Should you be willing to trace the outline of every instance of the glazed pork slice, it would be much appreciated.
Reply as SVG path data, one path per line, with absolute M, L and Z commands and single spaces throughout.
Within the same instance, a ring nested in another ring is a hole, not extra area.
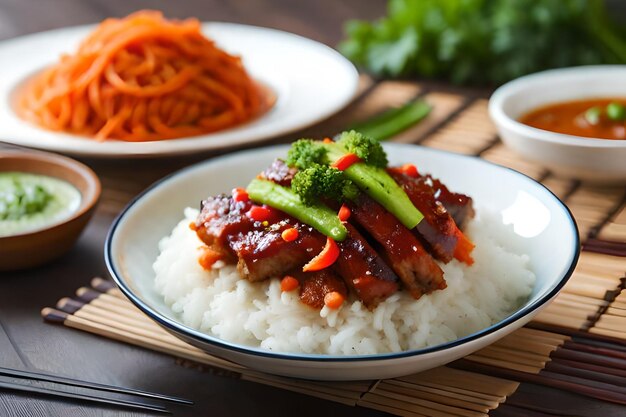
M 250 281 L 259 281 L 274 277 L 282 277 L 290 270 L 301 267 L 322 251 L 327 238 L 310 227 L 285 216 L 282 220 L 272 222 L 266 227 L 257 227 L 247 233 L 239 235 L 229 241 L 230 246 L 236 254 L 238 259 L 238 272 Z M 294 227 L 299 231 L 297 240 L 286 242 L 281 235 L 283 230 Z
M 348 224 L 348 238 L 342 242 L 337 242 L 341 252 L 333 268 L 341 277 L 346 284 L 368 308 L 372 308 L 398 290 L 398 277 L 355 228 Z M 283 160 L 277 159 L 261 174 L 261 177 L 284 186 L 289 187 L 293 178 L 297 172 L 297 168 L 289 168 Z M 322 281 L 320 277 L 314 284 L 309 282 L 311 286 L 315 285 L 319 286 Z M 329 278 L 325 275 L 324 281 L 327 285 Z
M 434 192 L 435 199 L 443 204 L 446 209 L 455 222 L 459 229 L 463 230 L 468 221 L 475 216 L 475 212 L 472 198 L 464 194 L 451 192 L 441 181 L 432 177 L 432 176 L 428 174 L 421 177 L 421 180 L 427 185 L 431 186 Z
M 398 290 L 398 277 L 393 271 L 374 250 L 354 226 L 347 223 L 345 225 L 348 230 L 348 236 L 343 242 L 337 242 L 340 249 L 340 254 L 334 265 L 335 269 L 341 276 L 349 288 L 353 290 L 366 307 L 373 308 L 380 302 L 387 298 Z
M 267 223 L 252 220 L 247 213 L 253 205 L 250 201 L 239 202 L 230 197 L 222 195 L 215 197 L 210 197 L 202 202 L 202 209 L 195 225 L 197 235 L 211 249 L 222 255 L 223 259 L 237 263 L 240 274 L 251 281 L 259 281 L 272 277 L 281 277 L 289 270 L 303 265 L 320 252 L 326 241 L 325 237 L 309 226 L 303 224 L 277 210 L 272 210 Z M 282 231 L 293 226 L 300 233 L 296 241 L 286 242 L 281 235 Z
M 454 220 L 450 215 L 443 203 L 435 199 L 435 192 L 430 181 L 423 177 L 414 178 L 396 169 L 390 169 L 389 173 L 393 178 L 404 190 L 413 204 L 424 215 L 424 219 L 418 224 L 415 230 L 428 246 L 435 257 L 440 260 L 447 263 L 455 257 L 455 252 L 460 244 L 468 240 L 458 228 Z
M 210 248 L 227 260 L 236 260 L 236 254 L 229 244 L 229 240 L 236 236 L 241 235 L 246 233 L 254 228 L 254 223 L 245 213 L 251 208 L 252 203 L 248 201 L 235 201 L 231 196 L 221 195 L 207 198 L 201 202 L 201 212 L 196 220 L 194 228 L 199 238 Z
M 277 210 L 272 210 L 272 214 L 266 225 L 261 222 L 252 221 L 246 214 L 253 204 L 236 202 L 231 197 L 219 196 L 203 201 L 202 211 L 196 223 L 196 231 L 199 237 L 212 248 L 228 255 L 230 260 L 237 261 L 238 272 L 250 281 L 259 281 L 272 277 L 281 277 L 304 265 L 322 250 L 326 242 L 326 237 L 309 226 L 303 224 Z M 334 271 L 340 275 L 346 286 L 354 291 L 357 296 L 366 306 L 371 308 L 398 290 L 398 278 L 353 226 L 347 225 L 349 232 L 348 239 L 338 243 L 341 252 L 334 266 Z M 303 296 L 307 304 L 319 305 L 319 296 L 324 288 L 337 287 L 336 282 L 332 281 L 333 270 L 329 269 L 326 273 L 309 282 L 303 281 L 306 291 Z M 298 229 L 298 238 L 290 242 L 285 241 L 281 235 L 283 230 L 293 227 Z
M 346 285 L 342 279 L 336 274 L 332 268 L 326 268 L 322 270 L 310 272 L 303 272 L 300 268 L 289 272 L 289 275 L 293 276 L 299 281 L 300 285 L 299 295 L 301 301 L 305 304 L 317 309 L 324 308 L 324 297 L 331 292 L 339 292 L 346 300 L 348 291 Z
M 405 287 L 416 300 L 423 295 L 447 287 L 443 276 L 443 272 L 432 257 L 424 248 L 413 233 L 409 230 L 379 204 L 368 196 L 362 195 L 350 206 L 353 219 L 376 240 L 383 251 L 385 258 L 400 278 Z

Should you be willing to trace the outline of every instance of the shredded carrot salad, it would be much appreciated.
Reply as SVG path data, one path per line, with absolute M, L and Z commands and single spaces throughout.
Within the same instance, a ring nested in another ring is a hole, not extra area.
M 49 129 L 91 136 L 98 140 L 113 138 L 126 141 L 148 141 L 193 136 L 221 130 L 247 121 L 269 109 L 272 98 L 246 72 L 240 58 L 224 52 L 202 34 L 200 22 L 196 19 L 168 20 L 158 11 L 141 11 L 120 19 L 106 19 L 81 44 L 75 54 L 62 56 L 59 62 L 36 76 L 27 83 L 18 98 L 17 111 L 23 118 Z

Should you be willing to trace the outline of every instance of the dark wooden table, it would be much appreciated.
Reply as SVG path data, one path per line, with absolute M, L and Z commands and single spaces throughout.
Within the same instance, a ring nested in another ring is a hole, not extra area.
M 0 366 L 39 370 L 94 381 L 138 388 L 187 397 L 197 402 L 193 408 L 171 406 L 176 416 L 225 415 L 346 415 L 381 415 L 373 410 L 349 407 L 257 384 L 189 369 L 177 364 L 173 358 L 62 327 L 44 324 L 38 312 L 43 306 L 52 305 L 61 297 L 69 295 L 96 275 L 106 275 L 103 259 L 103 243 L 113 216 L 100 212 L 92 221 L 76 246 L 67 256 L 45 267 L 24 272 L 0 274 Z M 229 21 L 277 28 L 300 34 L 333 46 L 342 38 L 342 22 L 353 17 L 372 19 L 384 13 L 385 1 L 329 0 L 310 2 L 295 2 L 287 0 L 183 0 L 161 1 L 121 0 L 0 0 L 0 39 L 66 26 L 97 22 L 109 16 L 121 16 L 142 8 L 159 8 L 169 17 L 197 17 L 203 20 Z M 0 416 L 76 416 L 143 415 L 119 410 L 0 391 Z M 184 165 L 187 161 L 177 161 L 176 165 Z

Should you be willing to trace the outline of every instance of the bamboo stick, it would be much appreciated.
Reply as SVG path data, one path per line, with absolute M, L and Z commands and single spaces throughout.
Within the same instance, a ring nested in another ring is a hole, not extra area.
M 469 355 L 463 359 L 467 360 L 501 368 L 514 370 L 527 373 L 534 374 L 538 374 L 544 366 L 540 364 L 538 365 L 528 365 L 510 362 L 505 360 L 495 359 L 490 357 L 486 357 L 475 355 Z
M 508 349 L 497 346 L 489 346 L 474 353 L 475 355 L 508 361 L 514 363 L 525 364 L 531 366 L 538 366 L 542 367 L 549 358 L 549 356 L 536 353 Z
M 556 314 L 552 314 L 545 310 L 533 318 L 535 321 L 562 326 L 569 327 L 575 329 L 580 329 L 584 328 L 589 321 L 584 319 L 566 317 Z
M 408 396 L 414 398 L 419 398 L 425 400 L 431 401 L 450 406 L 486 413 L 491 409 L 497 406 L 498 403 L 492 403 L 493 407 L 488 406 L 483 404 L 479 404 L 475 402 L 473 397 L 457 395 L 452 397 L 450 393 L 442 392 L 433 392 L 427 390 L 403 387 L 383 381 L 375 390 L 371 390 L 381 395 L 385 395 L 385 392 L 391 392 Z
M 477 411 L 481 411 L 496 408 L 498 404 L 502 402 L 506 397 L 491 396 L 484 394 L 475 392 L 471 390 L 447 390 L 448 387 L 436 388 L 420 384 L 415 384 L 393 379 L 381 381 L 376 388 L 382 385 L 389 387 L 393 386 L 395 388 L 386 388 L 392 390 L 396 389 L 400 392 L 412 393 L 412 395 L 421 396 L 431 395 L 434 399 L 435 396 L 445 403 L 447 401 L 459 401 L 464 403 L 466 407 Z
M 430 417 L 427 415 L 423 414 L 400 409 L 394 407 L 388 406 L 374 402 L 371 402 L 365 399 L 362 399 L 356 404 L 361 407 L 368 408 L 380 411 L 390 414 L 403 417 Z
M 616 308 L 612 306 L 610 307 L 608 307 L 605 313 L 606 316 L 610 315 L 622 317 L 626 317 L 626 309 Z
M 615 338 L 620 339 L 626 339 L 626 335 L 624 331 L 625 330 L 619 330 L 607 329 L 599 327 L 593 327 L 589 329 L 590 334 L 591 333 L 606 336 Z
M 438 410 L 425 406 L 423 402 L 416 401 L 416 403 L 408 402 L 373 393 L 367 393 L 363 398 L 364 401 L 372 403 L 376 403 L 385 406 L 391 407 L 420 415 L 424 415 L 430 417 L 439 417 L 462 416 L 464 414 L 457 414 L 458 409 L 448 410 L 444 411 Z M 486 414 L 479 413 L 478 416 L 482 417 L 486 416 Z M 451 413 L 452 410 L 456 413 Z
M 381 385 L 378 389 L 370 393 L 391 400 L 396 404 L 398 408 L 402 408 L 411 409 L 415 406 L 424 407 L 432 410 L 437 413 L 441 412 L 445 415 L 453 415 L 463 417 L 482 417 L 487 413 L 454 406 L 443 404 L 438 402 L 412 396 L 389 390 L 384 390 Z M 431 415 L 435 416 L 435 413 L 431 412 Z
M 518 386 L 517 382 L 492 376 L 484 375 L 466 371 L 450 368 L 446 366 L 425 371 L 420 373 L 397 378 L 396 380 L 420 384 L 433 387 L 446 387 L 447 390 L 459 389 L 466 393 L 469 386 L 474 393 L 487 394 L 487 398 L 500 397 L 505 397 L 515 392 Z

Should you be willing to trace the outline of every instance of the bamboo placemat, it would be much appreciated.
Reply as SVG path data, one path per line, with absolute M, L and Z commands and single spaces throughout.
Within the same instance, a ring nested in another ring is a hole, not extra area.
M 626 408 L 614 404 L 626 404 L 626 294 L 621 292 L 625 285 L 626 264 L 626 189 L 622 186 L 599 186 L 557 177 L 546 169 L 519 157 L 501 143 L 487 113 L 487 101 L 482 92 L 453 90 L 403 81 L 376 81 L 363 76 L 358 98 L 341 113 L 305 131 L 274 141 L 280 143 L 302 136 L 320 137 L 339 131 L 351 124 L 418 97 L 422 97 L 434 106 L 431 115 L 421 123 L 394 137 L 393 141 L 413 143 L 479 157 L 518 170 L 541 182 L 566 203 L 576 218 L 584 245 L 579 263 L 572 277 L 555 301 L 539 315 L 531 325 L 474 354 L 447 366 L 416 375 L 388 380 L 347 383 L 326 383 L 295 380 L 258 373 L 207 355 L 171 336 L 141 314 L 103 280 L 92 282 L 93 288 L 81 289 L 76 297 L 61 300 L 56 311 L 46 310 L 48 318 L 64 321 L 65 325 L 164 352 L 194 363 L 199 363 L 214 373 L 218 369 L 229 375 L 348 404 L 373 408 L 399 415 L 422 416 L 481 416 L 488 415 L 509 416 L 584 415 L 590 400 L 596 415 L 625 415 Z M 134 162 L 102 163 L 95 161 L 91 164 L 101 176 L 104 191 L 99 209 L 100 215 L 115 215 L 135 195 L 153 181 L 190 162 L 173 160 L 168 163 L 144 161 L 139 171 Z M 541 399 L 545 396 L 563 401 L 575 408 L 557 410 Z M 579 394 L 585 395 L 588 401 L 581 406 Z

